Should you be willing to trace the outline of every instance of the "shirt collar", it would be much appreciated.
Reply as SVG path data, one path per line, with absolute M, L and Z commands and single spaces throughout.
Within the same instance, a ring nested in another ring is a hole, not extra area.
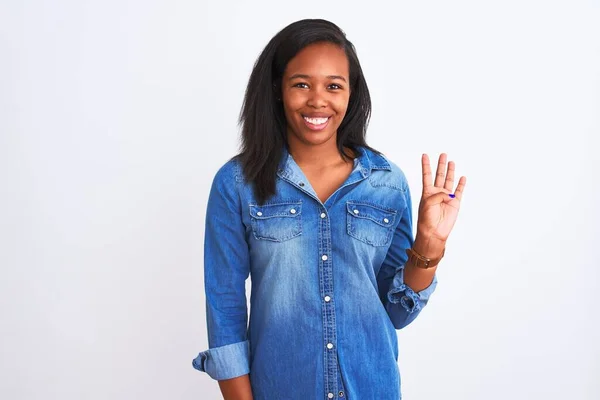
M 371 174 L 373 170 L 386 170 L 391 171 L 391 166 L 385 157 L 372 151 L 371 150 L 361 146 L 357 146 L 358 155 L 354 160 L 354 169 L 358 169 L 364 178 L 367 178 Z M 279 163 L 278 174 L 291 175 L 290 156 L 287 146 L 284 146 L 281 159 Z

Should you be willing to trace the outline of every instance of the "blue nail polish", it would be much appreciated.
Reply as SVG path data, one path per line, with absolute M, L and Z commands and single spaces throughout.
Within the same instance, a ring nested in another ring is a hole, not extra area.
M 455 198 L 455 194 L 450 194 L 448 195 L 452 198 Z

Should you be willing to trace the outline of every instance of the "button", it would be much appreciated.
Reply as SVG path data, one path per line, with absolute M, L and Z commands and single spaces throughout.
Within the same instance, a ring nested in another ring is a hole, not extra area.
M 333 344 L 332 343 L 328 343 L 327 346 L 328 349 L 332 349 L 333 348 Z
M 303 182 L 299 182 L 299 186 L 303 187 L 305 184 Z
M 328 302 L 331 300 L 330 296 L 325 296 L 324 299 L 327 303 Z
M 257 214 L 257 216 L 261 216 L 264 214 L 262 212 L 258 211 Z
M 338 397 L 344 397 L 344 395 L 343 391 L 339 391 L 338 395 L 340 396 Z
M 326 216 L 326 214 L 325 213 L 321 213 L 320 216 L 321 218 L 325 218 Z
M 384 220 L 384 223 L 388 224 L 386 223 L 389 223 L 389 219 L 388 218 L 384 218 L 383 222 Z
M 323 261 L 326 261 L 328 259 L 327 255 L 323 255 L 322 258 Z
M 330 399 L 334 397 L 334 394 L 332 393 L 328 393 L 328 398 L 330 398 Z
M 295 215 L 296 211 L 295 209 L 291 209 L 290 211 L 293 215 L 294 213 Z
M 355 209 L 353 210 L 354 214 L 359 214 L 359 210 Z

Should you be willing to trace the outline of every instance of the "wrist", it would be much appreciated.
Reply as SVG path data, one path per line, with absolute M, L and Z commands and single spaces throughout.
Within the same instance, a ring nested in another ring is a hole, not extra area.
M 429 237 L 428 239 L 424 239 L 424 236 L 417 234 L 414 243 L 412 247 L 414 251 L 425 257 L 432 259 L 438 258 L 444 250 L 446 245 L 446 241 L 442 241 Z

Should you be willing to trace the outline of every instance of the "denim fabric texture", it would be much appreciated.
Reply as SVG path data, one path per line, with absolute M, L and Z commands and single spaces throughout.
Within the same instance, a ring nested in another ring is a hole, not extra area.
M 263 205 L 258 204 L 238 162 L 234 160 L 228 161 L 217 172 L 213 181 L 207 206 L 204 255 L 204 270 L 208 347 L 192 360 L 193 367 L 218 381 L 249 374 L 254 400 L 276 399 L 305 400 L 309 399 L 392 400 L 401 399 L 401 382 L 398 361 L 397 330 L 406 327 L 419 315 L 437 285 L 437 274 L 427 289 L 416 293 L 404 283 L 404 267 L 408 257 L 405 250 L 414 244 L 411 196 L 406 177 L 400 168 L 383 156 L 360 146 L 353 170 L 345 182 L 322 204 L 302 171 L 286 149 L 282 157 L 276 179 L 276 194 Z M 250 307 L 248 311 L 245 284 L 247 277 L 251 279 Z

